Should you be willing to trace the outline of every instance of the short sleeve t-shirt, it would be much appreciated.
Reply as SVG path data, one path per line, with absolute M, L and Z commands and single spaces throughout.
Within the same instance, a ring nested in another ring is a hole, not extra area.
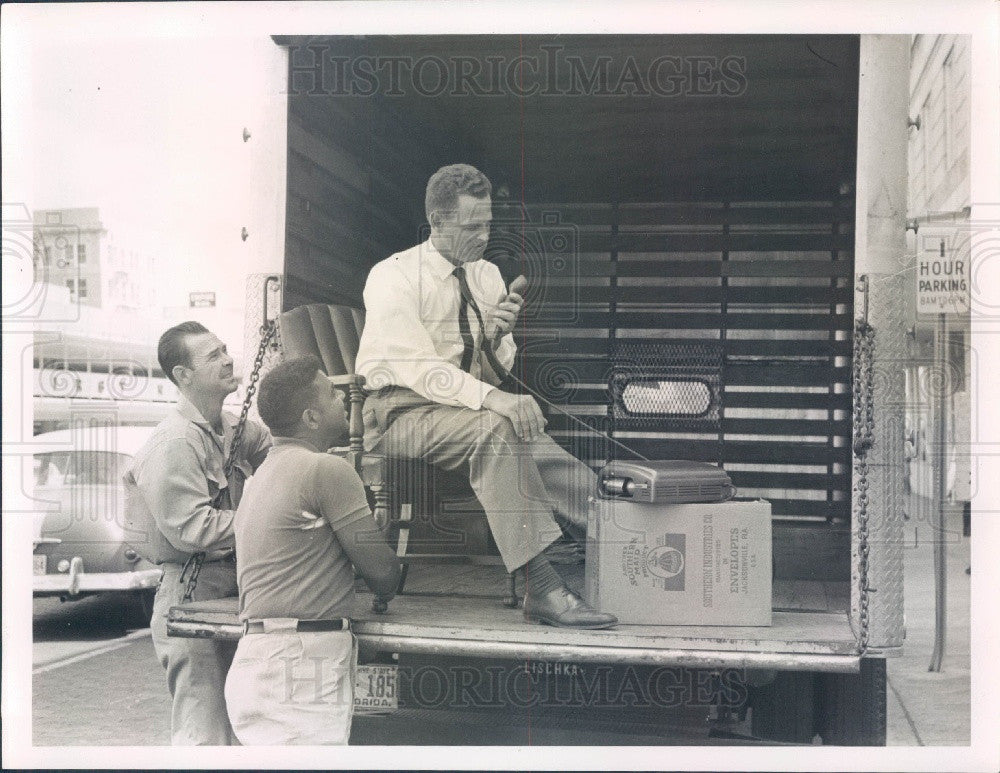
M 241 620 L 281 617 L 304 619 L 325 619 L 349 616 L 354 602 L 354 570 L 334 530 L 371 515 L 362 482 L 351 465 L 343 459 L 320 452 L 303 441 L 276 437 L 273 448 L 246 488 L 234 521 Z

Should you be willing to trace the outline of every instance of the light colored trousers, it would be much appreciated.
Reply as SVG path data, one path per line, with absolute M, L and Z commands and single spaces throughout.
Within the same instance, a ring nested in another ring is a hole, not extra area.
M 179 581 L 183 568 L 181 564 L 164 563 L 163 576 L 155 597 L 151 626 L 152 640 L 157 657 L 166 671 L 167 682 L 172 699 L 171 724 L 171 741 L 173 745 L 233 745 L 237 743 L 227 716 L 224 693 L 226 675 L 235 650 L 234 642 L 201 639 L 168 637 L 166 627 L 169 607 L 181 604 L 185 588 Z M 193 596 L 194 601 L 224 598 L 238 594 L 235 562 L 228 560 L 203 564 Z
M 581 540 L 585 534 L 590 500 L 596 491 L 596 476 L 590 468 L 567 452 L 545 434 L 528 443 L 518 438 L 509 419 L 491 411 L 454 407 L 430 402 L 408 389 L 396 388 L 367 397 L 364 408 L 366 448 L 400 459 L 419 459 L 446 470 L 468 469 L 470 485 L 484 511 L 505 566 L 510 571 L 524 565 L 562 535 L 553 514 L 560 516 L 573 536 Z
M 357 653 L 355 640 L 350 631 L 317 632 L 297 632 L 291 628 L 287 631 L 247 634 L 241 638 L 226 682 L 225 693 L 231 723 L 240 742 L 245 745 L 347 745 L 350 735 L 353 713 L 354 682 Z

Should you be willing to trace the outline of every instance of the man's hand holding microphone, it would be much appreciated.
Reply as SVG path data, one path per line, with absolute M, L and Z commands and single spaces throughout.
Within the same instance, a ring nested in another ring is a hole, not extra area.
M 531 440 L 535 437 L 541 435 L 547 422 L 538 404 L 532 396 L 512 394 L 499 389 L 495 389 L 488 393 L 483 402 L 483 408 L 504 416 L 511 421 L 518 437 L 523 440 Z M 522 274 L 512 281 L 508 293 L 501 297 L 497 305 L 489 315 L 485 323 L 486 338 L 495 346 L 503 336 L 511 332 L 524 303 L 523 295 L 527 288 L 528 282 Z
M 511 332 L 524 303 L 523 295 L 527 288 L 528 282 L 524 275 L 519 275 L 511 283 L 508 293 L 500 298 L 497 305 L 487 316 L 484 327 L 487 339 L 494 342 L 494 346 L 502 336 Z

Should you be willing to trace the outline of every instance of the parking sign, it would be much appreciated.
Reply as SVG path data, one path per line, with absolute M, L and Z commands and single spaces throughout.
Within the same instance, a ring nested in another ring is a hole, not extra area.
M 925 239 L 924 246 L 917 255 L 916 280 L 917 314 L 961 314 L 970 312 L 969 294 L 970 282 L 968 253 L 949 248 L 948 239 Z

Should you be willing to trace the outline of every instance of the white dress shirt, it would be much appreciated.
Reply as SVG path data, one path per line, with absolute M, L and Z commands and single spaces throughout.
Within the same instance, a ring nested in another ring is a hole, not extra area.
M 460 369 L 463 344 L 458 321 L 460 294 L 458 280 L 452 273 L 455 266 L 443 257 L 429 240 L 379 262 L 371 269 L 364 291 L 366 318 L 356 362 L 356 371 L 366 378 L 366 389 L 375 390 L 391 385 L 407 387 L 433 402 L 479 410 L 485 397 L 499 381 L 488 366 L 484 368 L 479 324 L 472 308 L 468 309 L 469 324 L 476 344 L 470 374 Z M 485 321 L 508 292 L 498 268 L 485 259 L 464 264 L 468 283 Z M 511 334 L 502 337 L 496 349 L 497 358 L 508 370 L 513 364 L 517 347 Z

